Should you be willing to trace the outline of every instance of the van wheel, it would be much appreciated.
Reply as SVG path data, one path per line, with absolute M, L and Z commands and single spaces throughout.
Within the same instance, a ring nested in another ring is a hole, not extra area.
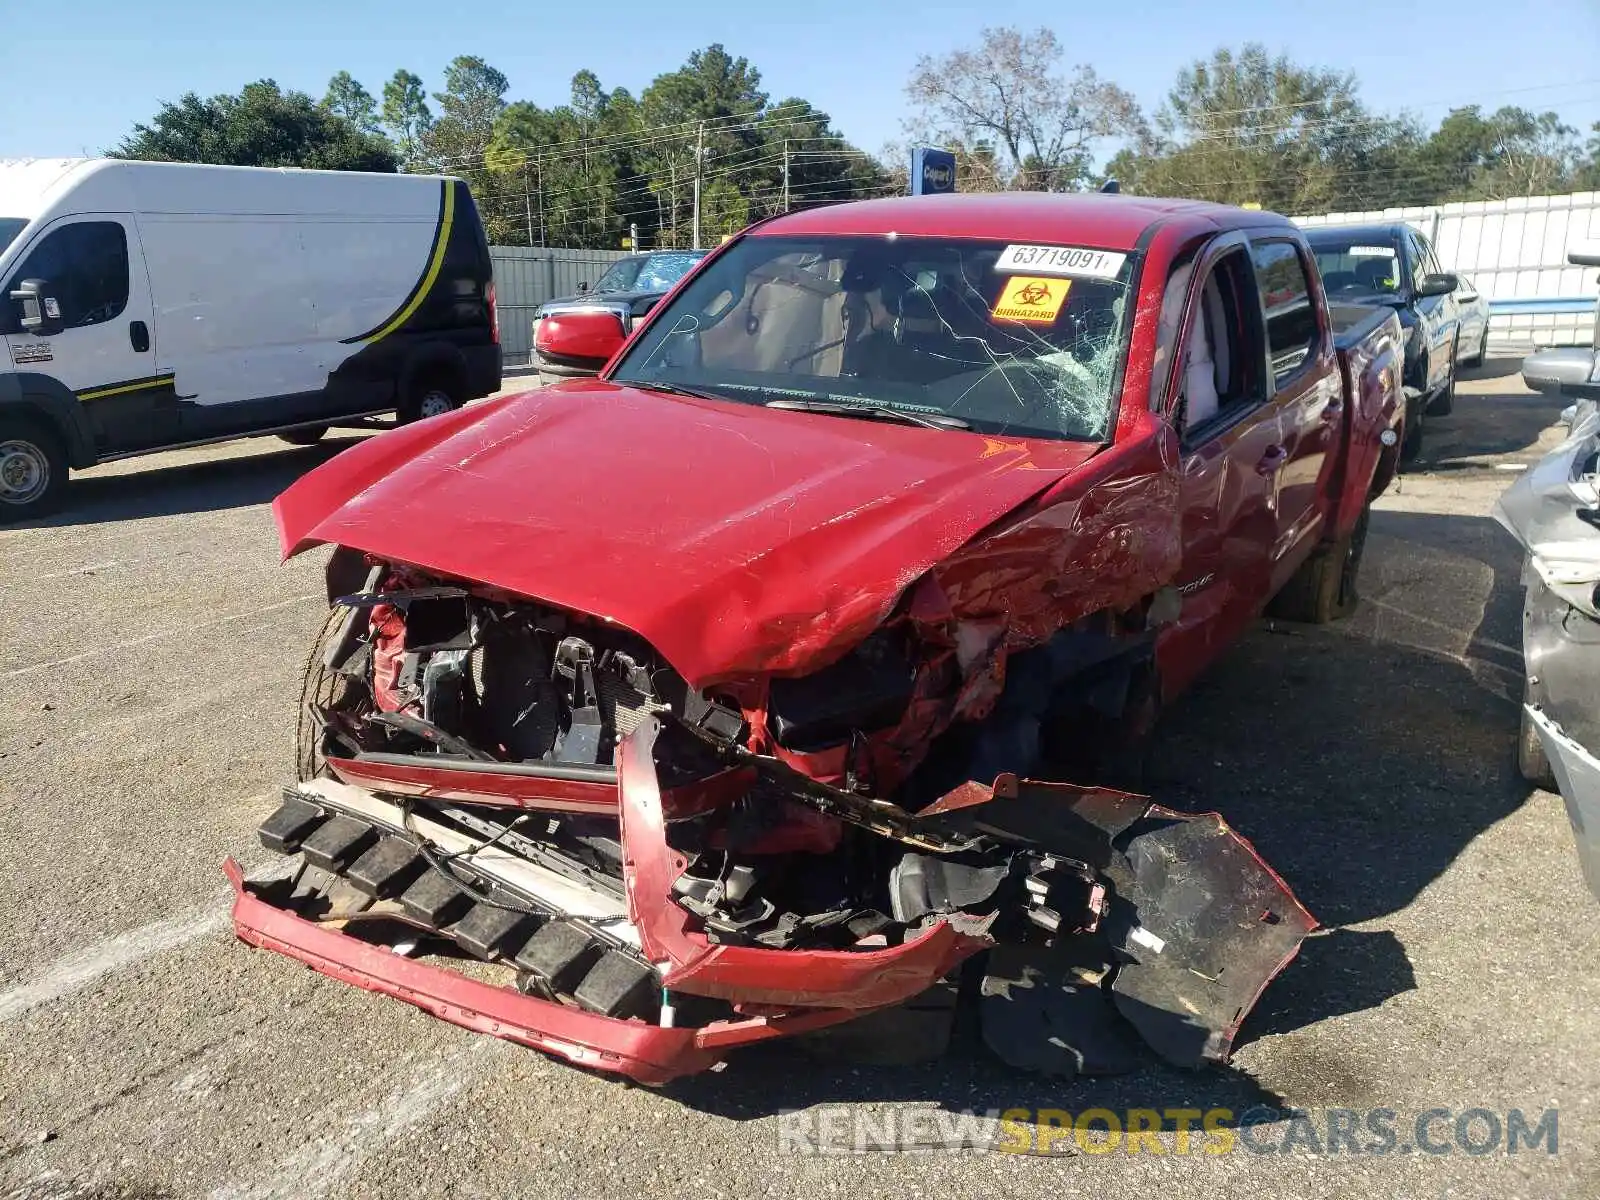
M 1364 507 L 1353 530 L 1342 539 L 1317 551 L 1304 563 L 1273 600 L 1268 610 L 1270 615 L 1286 620 L 1311 624 L 1325 624 L 1349 615 L 1358 604 L 1357 582 L 1369 524 L 1370 508 Z
M 56 431 L 43 421 L 27 416 L 0 416 L 0 523 L 29 519 L 49 514 L 62 505 L 68 478 L 68 464 L 62 439 Z
M 460 407 L 461 402 L 459 385 L 451 375 L 437 372 L 428 372 L 417 375 L 409 384 L 398 413 L 401 422 L 406 423 L 441 415 Z
M 327 425 L 322 425 L 283 432 L 277 435 L 282 440 L 291 445 L 298 446 L 311 446 L 317 444 L 325 436 L 329 429 Z

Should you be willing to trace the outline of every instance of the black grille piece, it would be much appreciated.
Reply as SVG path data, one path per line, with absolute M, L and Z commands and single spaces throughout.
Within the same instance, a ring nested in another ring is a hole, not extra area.
M 335 816 L 306 837 L 301 844 L 301 850 L 307 862 L 330 871 L 340 872 L 377 840 L 377 831 L 365 822 L 341 814 Z
M 281 854 L 292 854 L 296 852 L 304 838 L 326 819 L 326 813 L 319 807 L 300 797 L 291 790 L 285 790 L 282 804 L 258 829 L 259 840 L 265 848 Z

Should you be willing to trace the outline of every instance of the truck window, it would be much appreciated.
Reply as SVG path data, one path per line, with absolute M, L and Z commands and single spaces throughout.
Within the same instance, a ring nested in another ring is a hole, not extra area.
M 1276 383 L 1280 386 L 1297 372 L 1312 354 L 1319 336 L 1317 313 L 1310 299 L 1308 278 L 1296 246 L 1288 241 L 1252 242 L 1252 259 L 1265 317 L 1269 351 Z
M 1258 404 L 1265 394 L 1260 385 L 1260 322 L 1249 317 L 1252 293 L 1249 283 L 1250 264 L 1242 250 L 1231 251 L 1215 263 L 1200 286 L 1184 350 L 1183 369 L 1178 380 L 1177 427 L 1188 444 L 1204 438 L 1207 427 L 1218 430 L 1229 426 L 1242 413 Z M 1199 429 L 1198 438 L 1189 435 Z
M 50 293 L 60 303 L 61 319 L 66 328 L 81 328 L 115 319 L 126 307 L 129 297 L 129 262 L 126 235 L 121 224 L 114 221 L 88 221 L 69 224 L 53 230 L 28 254 L 6 285 L 8 292 L 24 279 L 44 279 L 50 284 Z M 8 327 L 14 332 L 20 329 L 20 314 L 13 304 L 8 309 Z

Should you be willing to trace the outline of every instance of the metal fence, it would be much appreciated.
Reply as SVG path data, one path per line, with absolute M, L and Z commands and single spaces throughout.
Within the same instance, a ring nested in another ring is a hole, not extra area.
M 493 246 L 491 250 L 499 318 L 503 361 L 508 366 L 526 365 L 529 361 L 532 348 L 531 324 L 534 311 L 541 304 L 553 298 L 574 293 L 581 282 L 593 284 L 610 264 L 623 257 L 625 252 L 555 248 Z
M 1508 347 L 1592 344 L 1599 279 L 1593 269 L 1572 266 L 1565 261 L 1569 248 L 1583 241 L 1600 241 L 1600 192 L 1328 214 L 1294 218 L 1301 226 L 1404 221 L 1431 238 L 1445 269 L 1465 273 L 1490 303 L 1492 340 Z

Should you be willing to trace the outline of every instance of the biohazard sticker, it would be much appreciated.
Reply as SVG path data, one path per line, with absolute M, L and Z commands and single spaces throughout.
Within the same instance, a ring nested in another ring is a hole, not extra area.
M 998 320 L 1046 324 L 1054 322 L 1066 300 L 1071 284 L 1069 280 L 1038 276 L 1010 277 L 1005 283 L 993 307 L 992 316 Z

